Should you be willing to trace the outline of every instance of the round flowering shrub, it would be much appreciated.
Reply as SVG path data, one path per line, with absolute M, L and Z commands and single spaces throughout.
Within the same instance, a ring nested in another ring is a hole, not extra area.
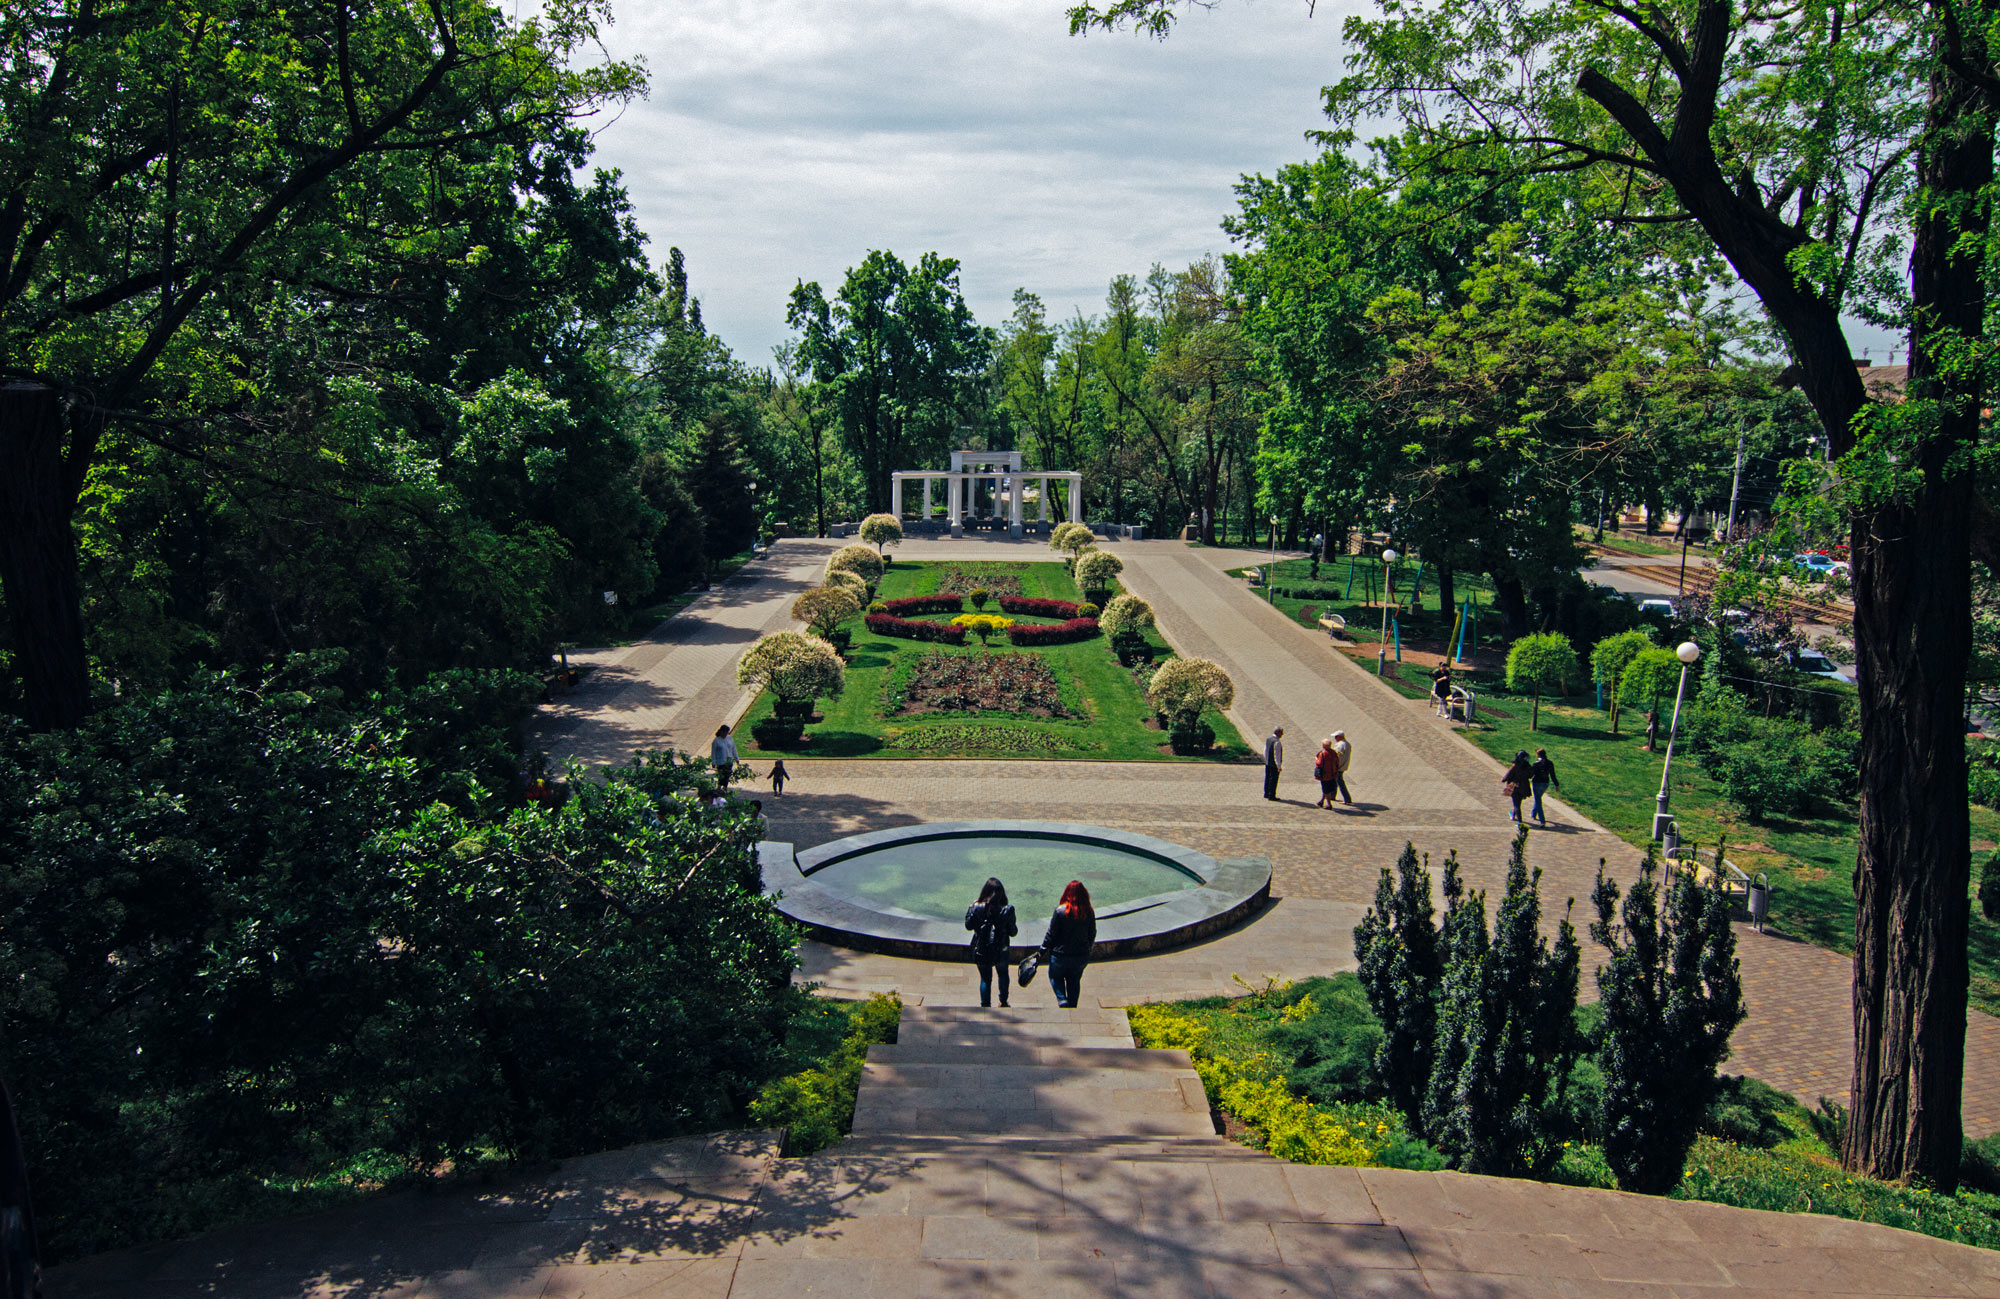
M 842 586 L 850 590 L 859 602 L 867 600 L 869 593 L 869 582 L 859 574 L 849 569 L 837 569 L 829 568 L 824 577 L 825 584 Z
M 876 513 L 864 518 L 858 528 L 858 535 L 862 541 L 876 547 L 879 552 L 903 539 L 903 530 L 896 516 L 886 513 Z
M 842 585 L 828 584 L 808 589 L 795 600 L 791 610 L 793 618 L 808 625 L 813 633 L 823 639 L 830 639 L 840 623 L 860 610 L 861 604 L 851 589 Z
M 1111 580 L 1123 571 L 1123 561 L 1110 552 L 1092 549 L 1080 555 L 1075 562 L 1074 569 L 1076 581 L 1086 592 L 1108 590 Z
M 1005 631 L 1014 625 L 1013 619 L 1000 616 L 980 613 L 962 614 L 952 619 L 952 624 L 963 628 L 970 633 L 979 637 L 982 644 L 986 644 L 991 636 Z
M 826 570 L 829 574 L 838 570 L 851 571 L 861 577 L 866 584 L 872 587 L 879 582 L 885 567 L 882 557 L 874 550 L 864 545 L 850 545 L 839 550 L 827 560 Z
M 976 610 L 983 610 L 991 597 L 990 591 L 984 587 L 974 589 L 968 594 Z
M 745 652 L 736 669 L 739 684 L 752 689 L 770 689 L 782 703 L 810 703 L 819 698 L 837 698 L 845 688 L 845 665 L 836 651 L 824 641 L 794 631 L 766 635 Z
M 1200 718 L 1207 708 L 1226 709 L 1233 703 L 1233 683 L 1227 673 L 1209 660 L 1177 658 L 1169 661 L 1154 672 L 1148 687 L 1148 700 L 1169 727 L 1171 742 L 1176 752 L 1204 751 L 1213 741 L 1213 732 Z
M 1142 633 L 1156 625 L 1155 615 L 1149 603 L 1139 597 L 1123 593 L 1110 600 L 1098 617 L 1106 634 L 1114 639 L 1128 631 Z
M 1095 619 L 1100 617 L 1101 611 L 1097 604 L 1086 601 L 1077 607 L 1077 617 Z
M 1095 537 L 1091 530 L 1080 522 L 1071 521 L 1059 524 L 1051 531 L 1049 544 L 1051 548 L 1064 553 L 1073 565 L 1077 557 L 1095 545 Z

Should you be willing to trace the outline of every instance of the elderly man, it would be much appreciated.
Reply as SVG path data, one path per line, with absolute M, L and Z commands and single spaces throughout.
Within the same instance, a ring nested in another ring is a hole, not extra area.
M 1345 804 L 1352 805 L 1353 801 L 1345 780 L 1346 773 L 1351 765 L 1352 757 L 1352 747 L 1343 730 L 1336 730 L 1333 735 L 1332 749 L 1335 759 L 1334 789 Z
M 1266 800 L 1276 801 L 1279 779 L 1283 764 L 1283 752 L 1282 739 L 1285 729 L 1280 726 L 1266 739 L 1264 749 L 1265 764 L 1264 773 L 1264 796 Z

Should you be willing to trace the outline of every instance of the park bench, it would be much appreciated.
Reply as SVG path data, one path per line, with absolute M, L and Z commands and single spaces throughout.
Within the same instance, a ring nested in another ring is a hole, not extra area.
M 1475 719 L 1476 711 L 1476 692 L 1464 687 L 1453 686 L 1450 693 L 1447 718 L 1468 723 Z
M 1317 620 L 1319 626 L 1328 632 L 1330 637 L 1337 640 L 1346 639 L 1346 624 L 1343 616 L 1336 614 L 1328 613 L 1320 616 Z
M 1666 864 L 1669 882 L 1677 870 L 1691 869 L 1698 884 L 1706 885 L 1717 879 L 1718 864 L 1715 851 L 1680 848 L 1668 856 Z M 1726 895 L 1747 899 L 1751 882 L 1749 877 L 1731 861 L 1722 858 L 1719 863 L 1720 886 Z
M 1245 571 L 1245 575 L 1249 585 L 1254 586 L 1263 585 L 1264 575 L 1260 568 L 1253 567 Z

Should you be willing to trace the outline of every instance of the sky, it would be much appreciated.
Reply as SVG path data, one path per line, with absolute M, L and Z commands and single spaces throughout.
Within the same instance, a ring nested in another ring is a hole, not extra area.
M 681 248 L 707 324 L 748 364 L 763 366 L 786 337 L 785 302 L 799 280 L 817 280 L 831 297 L 849 268 L 878 247 L 911 262 L 931 250 L 960 261 L 962 291 L 980 323 L 998 327 L 1010 314 L 1017 287 L 1039 294 L 1053 320 L 1100 312 L 1110 278 L 1163 264 L 1172 270 L 1232 246 L 1220 226 L 1241 175 L 1270 174 L 1317 151 L 1304 134 L 1323 125 L 1319 88 L 1341 76 L 1340 21 L 1368 0 L 1217 0 L 1213 8 L 1190 7 L 1164 42 L 1121 32 L 1069 37 L 1063 0 L 615 0 L 615 20 L 603 35 L 609 54 L 646 60 L 652 93 L 596 127 L 597 165 L 620 169 L 656 266 L 672 245 Z M 1883 363 L 1891 342 L 1881 331 L 1850 322 L 1850 341 Z
M 830 294 L 870 249 L 889 249 L 909 263 L 930 250 L 960 261 L 962 291 L 980 323 L 997 326 L 1010 314 L 1016 287 L 1037 292 L 1054 318 L 1101 313 L 1109 279 L 1160 263 L 1174 269 L 1231 246 L 1219 223 L 1234 206 L 1233 187 L 1243 173 L 1269 173 L 1316 152 L 1304 134 L 1322 125 L 1318 88 L 1340 76 L 1338 31 L 1345 0 L 1321 1 L 1312 15 L 1305 0 L 1232 0 L 1190 12 L 1165 42 L 1117 32 L 1070 38 L 1061 0 L 619 0 L 604 44 L 617 57 L 644 56 L 652 94 L 597 131 L 597 164 L 621 170 L 655 264 L 680 246 L 706 322 L 745 362 L 764 366 L 787 331 L 785 301 L 798 280 L 817 280 Z

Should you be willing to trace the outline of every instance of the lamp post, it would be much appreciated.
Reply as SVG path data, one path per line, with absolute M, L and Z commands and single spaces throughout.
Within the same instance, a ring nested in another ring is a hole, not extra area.
M 1676 655 L 1682 665 L 1663 766 L 1662 781 L 1656 801 L 1656 810 L 1652 830 L 1652 838 L 1662 840 L 1672 825 L 1673 819 L 1670 813 L 1670 796 L 1668 783 L 1678 716 L 1684 696 L 1687 671 L 1701 656 L 1701 647 L 1693 641 L 1686 641 L 1676 648 Z
M 1397 552 L 1391 548 L 1385 548 L 1382 554 L 1385 570 L 1384 575 L 1381 638 L 1378 648 L 1378 675 L 1385 675 L 1388 649 L 1388 623 L 1390 599 L 1389 585 L 1392 571 L 1392 566 L 1398 557 Z
M 1266 580 L 1267 604 L 1274 604 L 1274 594 L 1277 532 L 1279 524 L 1278 516 L 1271 516 L 1269 520 L 1270 532 L 1269 537 L 1271 558 L 1267 567 Z

